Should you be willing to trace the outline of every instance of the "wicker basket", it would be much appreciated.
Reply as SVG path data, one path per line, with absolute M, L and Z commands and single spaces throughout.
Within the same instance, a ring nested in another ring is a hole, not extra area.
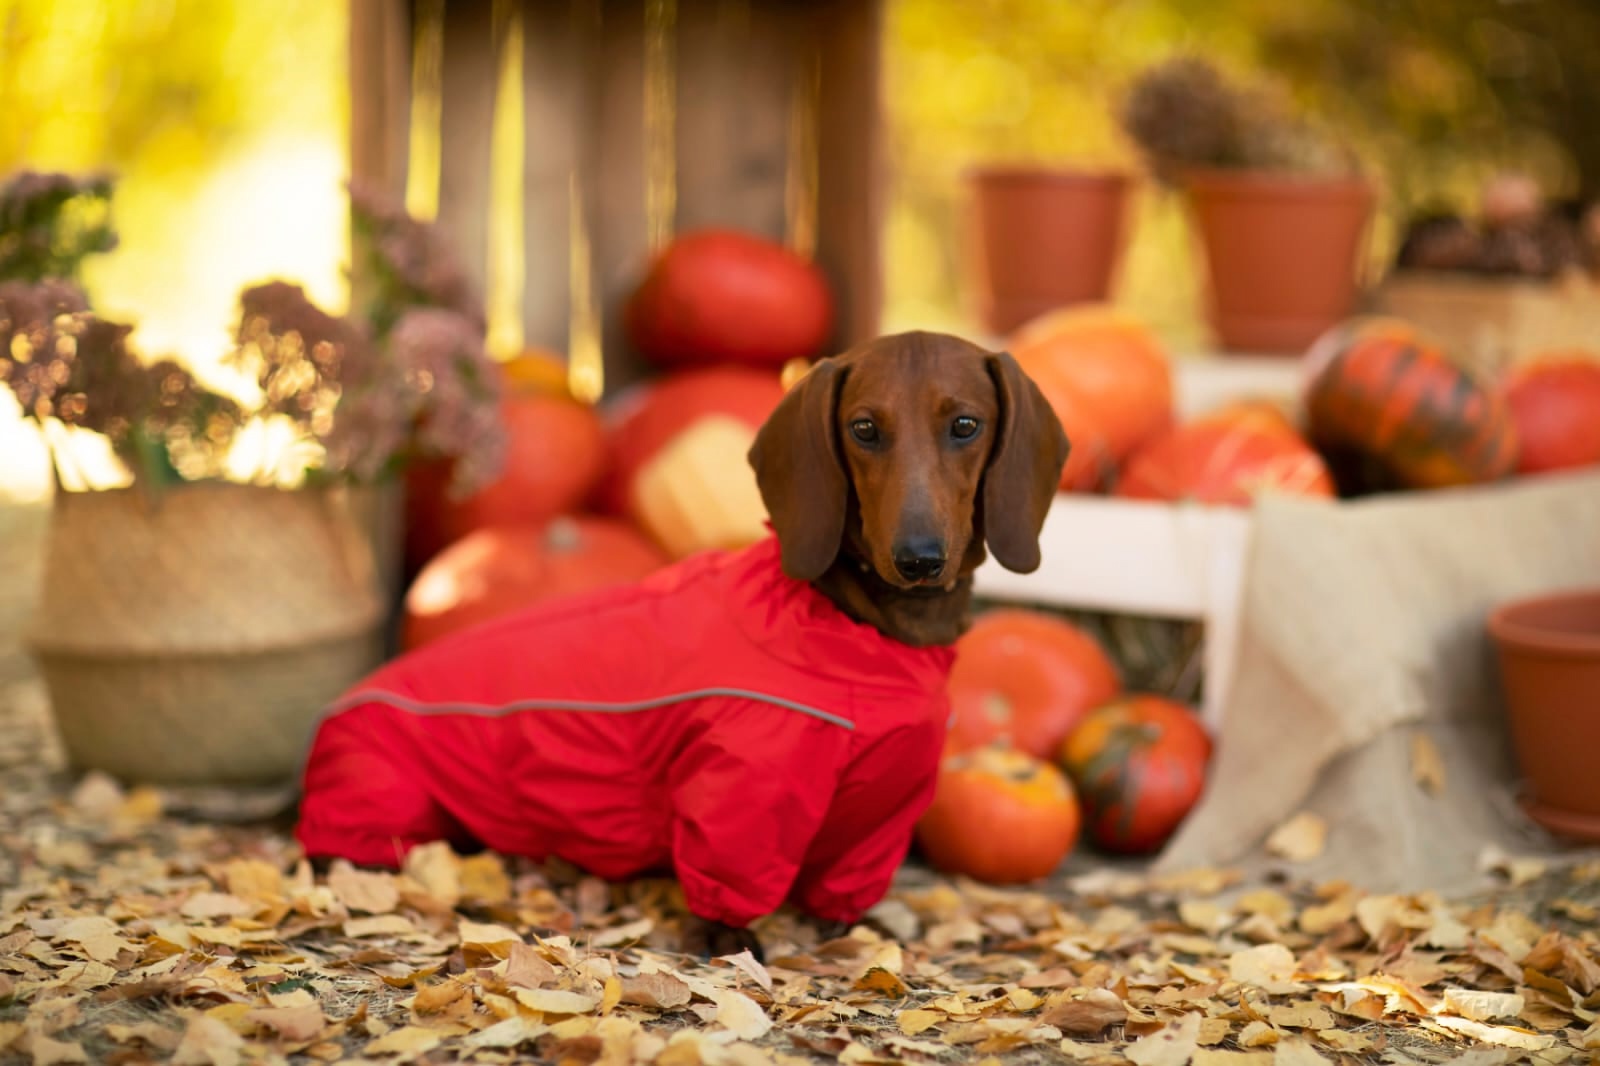
M 293 491 L 209 482 L 175 488 L 154 501 L 135 489 L 57 494 L 51 520 L 42 586 L 27 641 L 49 688 L 54 715 L 69 759 L 76 769 L 98 769 L 126 781 L 165 785 L 275 785 L 293 776 L 319 709 L 378 663 L 381 653 L 382 599 L 371 546 L 349 493 L 341 489 Z

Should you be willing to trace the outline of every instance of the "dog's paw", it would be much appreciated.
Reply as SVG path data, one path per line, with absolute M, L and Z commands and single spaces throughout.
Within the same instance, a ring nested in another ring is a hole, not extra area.
M 690 915 L 684 920 L 680 947 L 684 953 L 708 959 L 728 955 L 733 955 L 747 950 L 759 961 L 764 961 L 764 954 L 760 943 L 754 932 L 747 928 L 740 928 Z

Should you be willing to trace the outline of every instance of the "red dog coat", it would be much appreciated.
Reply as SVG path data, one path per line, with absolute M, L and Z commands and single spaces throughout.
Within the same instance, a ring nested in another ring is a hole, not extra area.
M 912 648 L 848 618 L 816 589 L 782 574 L 775 537 L 740 552 L 695 555 L 635 585 L 539 605 L 418 649 L 384 666 L 331 708 L 318 727 L 306 766 L 298 837 L 307 854 L 393 867 L 410 847 L 432 840 L 475 841 L 507 855 L 557 856 L 608 880 L 671 868 L 680 877 L 690 909 L 702 917 L 740 927 L 788 900 L 823 919 L 853 921 L 882 897 L 908 848 L 914 823 L 931 801 L 948 713 L 945 683 L 954 653 L 950 648 Z

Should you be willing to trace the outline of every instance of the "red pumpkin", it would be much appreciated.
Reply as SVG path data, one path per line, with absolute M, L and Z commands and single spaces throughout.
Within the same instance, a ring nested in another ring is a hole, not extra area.
M 1009 340 L 1009 350 L 1052 402 L 1062 394 L 1070 394 L 1092 418 L 1103 435 L 1107 456 L 1118 464 L 1140 444 L 1169 426 L 1173 419 L 1173 387 L 1168 355 L 1155 335 L 1138 320 L 1100 305 L 1085 305 L 1048 313 L 1019 328 Z
M 780 244 L 749 233 L 724 229 L 705 229 L 679 235 L 652 262 L 646 276 L 625 307 L 625 325 L 631 340 L 644 356 L 663 367 L 738 363 L 777 370 L 786 360 L 815 356 L 827 342 L 834 320 L 834 307 L 826 278 L 814 263 Z
M 1040 758 L 1050 758 L 1085 713 L 1115 696 L 1121 685 L 1116 667 L 1093 637 L 1067 621 L 1035 611 L 1009 608 L 991 610 L 979 616 L 955 645 L 956 656 L 947 685 L 953 719 L 947 743 L 951 750 L 969 750 L 1001 741 Z
M 1501 390 L 1514 422 L 1519 443 L 1518 473 L 1528 474 L 1600 464 L 1600 362 L 1590 353 L 1550 352 L 1512 369 L 1503 380 Z
M 1264 400 L 1240 400 L 1231 402 L 1192 419 L 1190 424 L 1203 423 L 1212 423 L 1243 427 L 1256 431 L 1290 436 L 1303 440 L 1299 431 L 1287 413 L 1277 404 Z
M 639 580 L 669 562 L 664 553 L 634 528 L 611 518 L 562 516 L 546 524 L 507 525 L 478 529 L 447 547 L 425 566 L 408 590 L 405 600 L 403 647 L 408 650 L 534 603 Z
M 1247 506 L 1258 492 L 1269 491 L 1302 496 L 1333 498 L 1334 484 L 1320 455 L 1295 434 L 1275 425 L 1259 412 L 1239 412 L 1229 417 L 1197 420 L 1175 428 L 1147 442 L 1130 457 L 1120 476 L 1115 494 L 1124 498 L 1170 501 L 1187 500 L 1205 504 Z
M 1182 822 L 1202 794 L 1212 747 L 1210 738 L 1194 713 L 1182 705 L 1153 695 L 1130 695 L 1091 711 L 1062 745 L 1059 758 L 1082 798 L 1089 836 L 1099 848 L 1115 853 L 1144 854 L 1159 849 Z
M 451 543 L 476 530 L 497 525 L 539 523 L 578 509 L 594 490 L 604 466 L 604 434 L 599 417 L 592 407 L 566 396 L 545 392 L 512 392 L 503 397 L 499 410 L 508 435 L 505 467 L 497 480 L 462 500 L 448 492 L 449 464 L 415 463 L 407 472 L 407 556 L 414 568 L 421 565 Z
M 756 430 L 766 421 L 785 393 L 778 372 L 727 366 L 679 371 L 634 386 L 607 404 L 606 470 L 597 492 L 596 507 L 607 514 L 622 515 L 629 513 L 632 484 L 638 472 L 673 438 L 706 415 L 730 415 Z
M 1081 825 L 1078 804 L 1069 780 L 1051 764 L 1010 748 L 987 747 L 946 755 L 941 766 L 935 798 L 918 823 L 915 836 L 924 855 L 935 869 L 995 884 L 1026 883 L 1046 876 L 1058 868 L 1076 843 Z
M 1323 454 L 1343 495 L 1397 490 L 1438 488 L 1492 481 L 1509 475 L 1516 467 L 1517 433 L 1504 400 L 1451 360 L 1434 343 L 1402 319 L 1356 318 L 1325 333 L 1307 352 L 1306 418 L 1309 441 Z

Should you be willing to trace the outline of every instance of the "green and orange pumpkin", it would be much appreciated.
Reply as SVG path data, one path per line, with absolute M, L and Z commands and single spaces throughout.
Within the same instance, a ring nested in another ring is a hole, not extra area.
M 1182 822 L 1202 794 L 1212 750 L 1212 741 L 1193 711 L 1181 704 L 1150 694 L 1131 694 L 1093 710 L 1073 731 L 1061 748 L 1059 761 L 1074 784 L 1082 802 L 1087 833 L 1096 846 L 1113 853 L 1144 854 L 1160 849 Z
M 1342 323 L 1320 337 L 1306 353 L 1305 415 L 1309 439 L 1326 459 L 1342 496 L 1353 496 L 1386 491 L 1440 488 L 1490 482 L 1513 474 L 1518 459 L 1515 424 L 1502 395 L 1449 358 L 1445 351 L 1410 323 L 1391 317 L 1362 317 Z

